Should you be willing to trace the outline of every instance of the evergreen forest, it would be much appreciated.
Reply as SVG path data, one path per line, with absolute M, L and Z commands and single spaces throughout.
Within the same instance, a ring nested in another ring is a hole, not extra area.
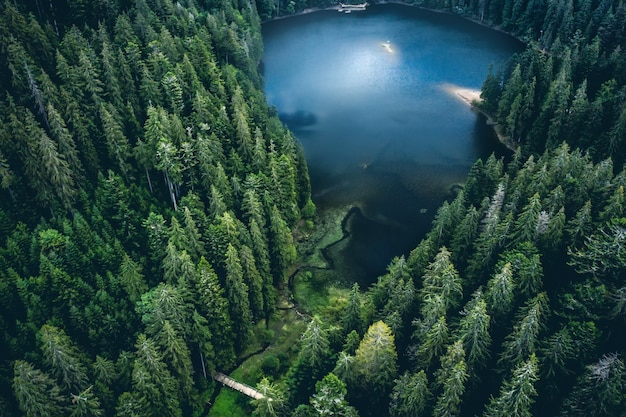
M 302 245 L 319 226 L 303 149 L 267 104 L 263 93 L 261 21 L 310 8 L 334 6 L 327 0 L 178 0 L 56 0 L 28 2 L 1 0 L 0 19 L 0 415 L 33 417 L 332 416 L 511 416 L 626 416 L 626 198 L 626 3 L 622 0 L 420 0 L 409 4 L 454 13 L 514 35 L 526 43 L 526 49 L 501 68 L 492 68 L 486 77 L 478 107 L 493 120 L 501 137 L 517 149 L 507 161 L 492 156 L 475 162 L 460 193 L 439 208 L 428 233 L 413 251 L 390 261 L 387 272 L 368 288 L 318 288 L 318 297 L 336 297 L 322 309 L 293 308 L 293 275 L 316 278 L 304 265 Z M 212 379 L 215 372 L 231 373 L 259 348 L 277 352 L 243 380 L 264 395 L 252 401 L 240 393 L 231 405 L 218 404 L 221 385 Z M 286 303 L 297 315 L 295 342 L 280 351 L 274 331 L 280 328 Z

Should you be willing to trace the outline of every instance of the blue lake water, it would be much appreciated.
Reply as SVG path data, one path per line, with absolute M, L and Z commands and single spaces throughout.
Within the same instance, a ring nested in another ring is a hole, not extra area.
M 459 17 L 398 5 L 380 5 L 349 14 L 325 11 L 264 23 L 263 30 L 265 52 L 264 73 L 267 98 L 303 144 L 309 167 L 314 201 L 321 211 L 353 204 L 361 207 L 361 213 L 350 217 L 351 237 L 331 252 L 340 277 L 367 285 L 380 275 L 394 256 L 408 253 L 421 239 L 430 226 L 437 207 L 447 198 L 451 198 L 450 186 L 463 181 L 470 167 L 477 158 L 506 153 L 482 116 L 473 111 L 450 90 L 454 87 L 480 89 L 491 63 L 497 68 L 523 47 L 515 39 Z

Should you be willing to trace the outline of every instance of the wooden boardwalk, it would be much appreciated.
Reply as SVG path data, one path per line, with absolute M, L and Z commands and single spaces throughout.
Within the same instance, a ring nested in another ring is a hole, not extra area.
M 245 384 L 239 382 L 233 379 L 229 376 L 219 372 L 215 372 L 212 376 L 215 380 L 222 383 L 222 384 L 242 393 L 254 399 L 262 399 L 266 397 L 263 394 L 255 389 Z
M 339 6 L 338 11 L 341 12 L 349 13 L 352 11 L 364 11 L 368 5 L 368 3 L 357 4 L 355 5 L 339 3 Z

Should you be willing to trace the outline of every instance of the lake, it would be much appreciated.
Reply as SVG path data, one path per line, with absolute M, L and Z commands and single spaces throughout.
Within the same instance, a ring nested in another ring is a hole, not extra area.
M 480 89 L 491 63 L 496 68 L 524 47 L 513 38 L 456 16 L 399 5 L 377 5 L 348 14 L 324 11 L 268 22 L 263 25 L 265 86 L 268 102 L 273 105 L 304 147 L 311 179 L 313 199 L 319 210 L 331 210 L 352 205 L 360 207 L 347 221 L 351 236 L 328 251 L 340 278 L 367 286 L 383 273 L 393 257 L 407 253 L 416 246 L 429 228 L 437 208 L 444 200 L 453 198 L 453 185 L 463 182 L 469 169 L 477 158 L 506 154 L 485 119 L 450 91 L 455 87 Z

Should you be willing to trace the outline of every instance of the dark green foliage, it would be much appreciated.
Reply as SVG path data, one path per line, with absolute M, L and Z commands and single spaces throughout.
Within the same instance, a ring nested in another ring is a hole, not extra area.
M 395 381 L 395 385 L 391 395 L 390 410 L 390 414 L 395 417 L 412 416 L 417 416 L 422 415 L 430 396 L 428 385 L 427 376 L 423 370 L 413 374 L 406 372 Z
M 322 0 L 238 2 L 74 1 L 0 3 L 0 299 L 0 409 L 3 414 L 34 416 L 162 416 L 203 415 L 212 371 L 231 368 L 252 337 L 253 321 L 271 317 L 278 288 L 286 286 L 285 271 L 297 255 L 291 227 L 315 214 L 303 149 L 266 106 L 257 69 L 262 53 L 258 12 L 263 19 L 332 3 Z M 303 338 L 303 346 L 285 381 L 295 415 L 314 415 L 331 403 L 350 416 L 345 397 L 364 415 L 496 415 L 619 415 L 624 408 L 623 330 L 626 301 L 624 242 L 624 171 L 626 119 L 625 4 L 621 1 L 455 1 L 425 0 L 418 4 L 446 10 L 499 26 L 528 42 L 526 49 L 504 68 L 490 70 L 482 89 L 482 108 L 519 147 L 508 166 L 494 156 L 473 165 L 462 193 L 439 209 L 431 230 L 409 256 L 393 259 L 386 274 L 365 295 L 353 288 L 340 324 L 313 320 Z M 281 392 L 266 379 L 258 387 L 277 400 L 256 402 L 257 415 L 281 414 Z M 284 364 L 267 360 L 264 371 L 277 376 Z
M 267 106 L 257 69 L 262 53 L 259 20 L 253 3 L 131 2 L 107 1 L 96 4 L 75 0 L 49 3 L 0 2 L 0 285 L 1 381 L 10 381 L 1 384 L 0 409 L 8 415 L 75 416 L 202 415 L 212 386 L 208 380 L 216 369 L 227 370 L 235 363 L 235 353 L 245 350 L 252 335 L 253 321 L 269 317 L 274 308 L 277 291 L 273 282 L 282 283 L 283 271 L 296 257 L 290 228 L 299 221 L 301 207 L 312 217 L 308 174 L 301 148 Z

